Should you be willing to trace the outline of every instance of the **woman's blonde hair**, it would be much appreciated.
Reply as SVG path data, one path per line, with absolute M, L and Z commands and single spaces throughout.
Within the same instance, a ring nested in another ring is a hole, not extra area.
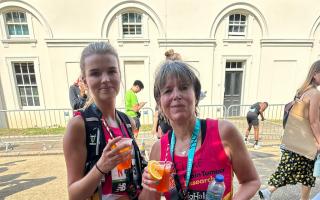
M 118 54 L 117 52 L 113 46 L 109 43 L 103 42 L 93 42 L 83 49 L 80 60 L 80 64 L 81 74 L 82 77 L 85 77 L 85 59 L 90 56 L 96 54 L 102 55 L 107 54 L 109 54 L 115 56 L 117 60 L 118 64 L 119 71 L 120 73 L 119 58 Z M 95 102 L 91 95 L 90 96 L 85 105 L 84 104 L 84 109 L 88 107 Z
M 175 53 L 173 49 L 170 49 L 165 52 L 166 60 L 182 60 L 181 57 L 182 56 L 178 53 Z
M 316 88 L 317 86 L 315 82 L 314 81 L 314 75 L 317 75 L 315 74 L 320 73 L 320 60 L 319 60 L 315 62 L 311 65 L 311 66 L 306 79 L 297 91 L 296 94 L 297 97 L 300 97 L 303 93 L 312 88 Z

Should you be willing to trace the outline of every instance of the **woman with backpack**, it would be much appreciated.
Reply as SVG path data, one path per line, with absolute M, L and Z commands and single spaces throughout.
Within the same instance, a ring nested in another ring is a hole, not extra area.
M 268 187 L 265 189 L 259 191 L 260 198 L 266 200 L 271 199 L 271 194 L 279 188 L 288 184 L 293 185 L 300 183 L 302 184 L 301 193 L 301 200 L 307 200 L 309 199 L 311 187 L 314 187 L 316 178 L 313 175 L 314 164 L 315 160 L 311 160 L 303 156 L 291 151 L 284 149 L 282 153 L 281 159 L 279 164 L 275 172 L 271 176 L 268 182 Z M 318 152 L 319 152 L 320 136 L 320 93 L 317 88 L 320 84 L 320 60 L 313 63 L 308 73 L 307 77 L 303 83 L 297 91 L 295 96 L 306 105 L 308 106 L 309 113 L 306 113 L 309 119 L 310 127 L 312 131 L 314 137 L 317 143 Z
M 123 138 L 132 138 L 132 132 L 128 125 L 129 118 L 124 114 L 115 109 L 116 99 L 120 89 L 120 84 L 121 78 L 118 55 L 116 51 L 110 44 L 103 42 L 96 42 L 90 44 L 82 51 L 80 63 L 81 72 L 84 82 L 88 87 L 92 100 L 69 121 L 63 143 L 64 154 L 67 169 L 68 189 L 69 199 L 73 200 L 88 199 L 137 199 L 139 182 L 137 175 L 132 173 L 133 169 L 123 170 L 119 171 L 115 166 L 128 160 L 132 157 L 139 158 L 140 155 L 133 139 L 133 147 L 129 144 L 117 143 Z M 134 148 L 134 153 L 131 151 L 120 151 L 126 148 Z M 137 168 L 141 171 L 141 165 Z M 140 164 L 139 160 L 135 160 Z

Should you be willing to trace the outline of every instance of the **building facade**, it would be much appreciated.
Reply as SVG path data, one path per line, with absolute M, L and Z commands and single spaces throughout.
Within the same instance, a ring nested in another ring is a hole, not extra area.
M 81 51 L 89 43 L 95 41 L 108 41 L 118 50 L 123 84 L 117 102 L 117 107 L 124 107 L 124 92 L 131 87 L 134 80 L 141 79 L 146 88 L 139 94 L 139 100 L 148 102 L 147 107 L 154 107 L 153 91 L 154 70 L 165 59 L 164 52 L 171 48 L 182 55 L 183 59 L 197 69 L 201 82 L 203 91 L 207 91 L 207 97 L 202 100 L 200 104 L 212 104 L 228 106 L 234 104 L 251 104 L 257 101 L 267 101 L 272 104 L 289 102 L 294 95 L 295 91 L 305 78 L 311 63 L 320 58 L 320 5 L 317 0 L 302 1 L 298 0 L 270 1 L 251 0 L 245 1 L 223 0 L 204 0 L 200 1 L 188 0 L 147 0 L 143 1 L 129 0 L 97 0 L 93 1 L 75 0 L 62 1 L 20 0 L 0 0 L 0 110 L 17 110 L 69 108 L 68 89 L 80 73 L 79 62 Z

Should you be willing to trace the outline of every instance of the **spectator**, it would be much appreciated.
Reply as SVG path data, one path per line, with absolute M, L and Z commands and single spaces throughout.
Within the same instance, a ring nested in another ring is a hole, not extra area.
M 82 78 L 80 75 L 79 77 L 74 84 L 69 87 L 69 96 L 70 104 L 73 110 L 77 110 L 82 108 L 85 104 L 88 98 L 88 90 L 85 84 L 83 83 Z
M 287 150 L 283 150 L 280 162 L 275 172 L 271 176 L 268 182 L 268 187 L 265 189 L 259 191 L 260 198 L 267 200 L 271 199 L 271 194 L 279 188 L 288 184 L 293 185 L 300 183 L 302 184 L 301 193 L 301 200 L 307 200 L 309 199 L 311 187 L 314 187 L 316 178 L 313 175 L 314 164 L 315 160 L 311 160 L 303 156 L 291 151 Z M 319 118 L 320 102 L 320 92 L 316 89 L 320 84 L 320 60 L 317 60 L 311 67 L 307 76 L 305 80 L 296 93 L 296 97 L 300 98 L 306 105 L 309 105 L 309 113 L 306 115 L 309 117 L 310 127 L 316 140 L 319 153 L 320 135 L 320 122 Z
M 261 118 L 261 122 L 265 120 L 263 113 L 268 106 L 268 103 L 266 102 L 257 102 L 251 106 L 248 112 L 246 117 L 247 119 L 248 127 L 245 134 L 245 143 L 248 144 L 248 138 L 252 125 L 254 128 L 254 140 L 255 140 L 254 144 L 254 148 L 257 149 L 260 147 L 259 143 L 259 121 L 258 117 L 260 114 Z
M 159 139 L 165 134 L 169 131 L 173 129 L 172 128 L 169 123 L 165 118 L 159 109 L 157 105 L 156 107 L 154 117 L 154 123 L 151 131 L 153 135 L 154 135 Z
M 173 49 L 170 49 L 165 52 L 166 60 L 182 60 L 181 55 L 179 53 L 175 53 Z
M 126 102 L 125 106 L 126 114 L 134 120 L 136 128 L 135 135 L 137 137 L 138 132 L 141 125 L 139 119 L 141 115 L 140 111 L 142 107 L 147 103 L 145 102 L 139 102 L 136 94 L 140 92 L 144 87 L 143 83 L 139 80 L 135 80 L 131 89 L 126 92 L 125 97 L 125 102 Z

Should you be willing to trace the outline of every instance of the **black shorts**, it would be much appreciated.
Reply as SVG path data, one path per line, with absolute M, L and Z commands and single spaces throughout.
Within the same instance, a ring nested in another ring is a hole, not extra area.
M 248 112 L 247 117 L 247 122 L 249 126 L 258 126 L 259 124 L 259 122 L 258 115 L 254 113 L 250 112 Z
M 140 119 L 137 117 L 133 117 L 133 119 L 135 122 L 136 127 L 139 131 L 140 126 L 141 128 Z

